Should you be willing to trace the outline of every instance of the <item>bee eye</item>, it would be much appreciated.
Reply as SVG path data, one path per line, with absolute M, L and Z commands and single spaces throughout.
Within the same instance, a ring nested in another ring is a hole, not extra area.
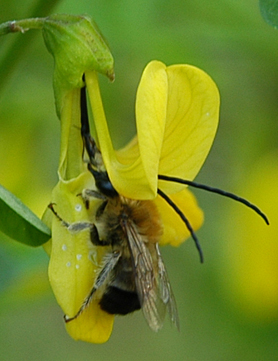
M 107 172 L 99 171 L 94 170 L 90 163 L 89 162 L 88 167 L 89 171 L 91 172 L 95 180 L 96 184 L 96 186 L 101 193 L 107 197 L 112 198 L 117 197 L 118 195 L 118 193 L 113 186 L 108 176 Z

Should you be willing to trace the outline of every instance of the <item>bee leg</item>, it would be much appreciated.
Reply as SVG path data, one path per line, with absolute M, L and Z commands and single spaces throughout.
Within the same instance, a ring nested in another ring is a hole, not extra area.
M 107 201 L 106 201 L 102 203 L 99 207 L 96 212 L 96 216 L 95 214 L 96 220 L 97 220 L 101 217 L 104 212 L 107 205 Z
M 51 202 L 48 206 L 48 207 L 53 213 L 56 217 L 68 231 L 74 234 L 74 233 L 78 233 L 89 228 L 91 236 L 91 240 L 94 236 L 94 242 L 93 240 L 91 241 L 95 244 L 100 245 L 104 245 L 99 239 L 98 233 L 96 227 L 93 223 L 89 222 L 81 222 L 83 221 L 77 222 L 69 223 L 62 219 L 60 216 L 53 207 L 55 205 Z M 99 241 L 95 240 L 98 239 Z
M 97 199 L 106 200 L 106 197 L 102 194 L 99 192 L 95 190 L 87 189 L 83 189 L 82 193 L 77 195 L 78 197 L 80 194 L 84 202 L 86 209 L 89 209 L 89 203 L 91 199 Z
M 107 246 L 111 244 L 112 243 L 106 242 L 108 241 L 102 240 L 100 239 L 98 231 L 96 226 L 92 223 L 91 222 L 90 233 L 90 239 L 92 243 L 96 246 Z
M 105 200 L 106 200 L 106 196 L 102 194 L 98 191 L 90 189 L 84 189 L 81 195 L 84 200 L 98 199 Z
M 74 231 L 72 232 L 76 231 L 80 231 L 78 229 L 74 230 L 76 223 L 80 223 L 78 222 L 71 224 L 62 219 L 59 214 L 58 214 L 54 208 L 54 203 L 50 203 L 48 206 L 48 207 L 53 213 L 56 217 L 62 224 L 65 227 L 69 230 Z M 73 225 L 73 230 L 71 229 L 72 227 Z
M 52 203 L 48 205 L 48 206 L 57 218 L 67 230 L 73 234 L 78 233 L 84 230 L 89 229 L 90 231 L 90 239 L 93 244 L 97 246 L 105 246 L 110 245 L 110 243 L 104 240 L 100 240 L 99 234 L 97 228 L 94 223 L 88 222 L 84 222 L 80 221 L 80 222 L 69 223 L 63 220 L 55 210 L 53 206 L 53 203 Z
M 91 301 L 95 293 L 107 280 L 110 274 L 110 273 L 114 268 L 118 262 L 118 261 L 121 256 L 121 252 L 117 251 L 110 253 L 105 257 L 105 263 L 103 267 L 99 273 L 97 277 L 94 285 L 91 291 L 87 297 L 85 299 L 77 313 L 72 317 L 68 317 L 66 314 L 64 317 L 65 322 L 67 323 L 75 319 L 87 308 Z

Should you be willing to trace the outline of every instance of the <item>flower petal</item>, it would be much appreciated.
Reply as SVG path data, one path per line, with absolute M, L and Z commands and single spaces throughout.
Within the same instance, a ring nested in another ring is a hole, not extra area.
M 131 153 L 133 158 L 140 157 L 145 171 L 145 175 L 148 179 L 148 183 L 152 188 L 157 187 L 157 174 L 164 174 L 192 180 L 197 175 L 207 156 L 213 142 L 217 128 L 219 113 L 219 95 L 218 90 L 212 79 L 204 71 L 189 65 L 174 65 L 166 68 L 162 62 L 153 61 L 147 65 L 143 73 L 138 89 L 136 103 L 137 139 L 133 140 L 129 145 L 120 152 L 121 162 L 126 163 L 131 160 Z M 159 182 L 159 187 L 168 194 L 178 192 L 185 187 L 174 183 Z M 143 199 L 145 195 L 137 191 L 136 195 L 137 199 Z M 129 195 L 124 194 L 134 199 L 134 191 Z M 159 160 L 159 169 L 157 166 Z
M 119 152 L 114 151 L 107 125 L 100 96 L 96 75 L 92 72 L 86 73 L 86 81 L 94 117 L 98 140 L 108 174 L 113 185 L 118 192 L 123 195 L 135 199 L 151 199 L 155 198 L 157 189 L 157 172 L 159 165 L 159 160 L 163 139 L 167 100 L 167 76 L 165 70 L 165 65 L 160 62 L 152 61 L 144 70 L 138 89 L 136 107 L 138 135 L 139 142 L 133 145 L 133 153 L 130 152 L 130 146 L 126 147 Z
M 107 124 L 105 114 L 103 108 L 99 87 L 97 76 L 96 72 L 86 72 L 86 82 L 94 119 L 97 136 L 97 138 L 104 162 L 107 171 L 110 179 L 115 189 L 121 194 L 127 197 L 135 196 L 137 194 L 147 194 L 146 198 L 153 198 L 154 194 L 151 193 L 142 164 L 141 159 L 136 151 L 132 156 L 126 156 L 123 151 L 118 158 L 118 153 L 114 150 Z
M 92 302 L 88 308 L 76 319 L 66 324 L 66 328 L 68 332 L 74 339 L 94 343 L 102 343 L 106 342 L 109 338 L 111 334 L 113 326 L 114 319 L 114 315 L 110 315 L 102 310 L 97 302 Z
M 58 171 L 60 179 L 67 180 L 74 178 L 86 169 L 83 161 L 82 156 L 83 144 L 80 132 L 80 89 L 75 89 L 68 92 L 64 97 L 64 99 L 61 114 L 61 143 L 60 154 L 59 167 Z
M 278 205 L 277 201 L 278 197 L 278 166 L 277 162 L 278 156 L 278 149 L 262 154 L 260 158 L 251 164 L 237 192 L 246 195 L 247 199 L 254 200 L 266 213 L 270 220 L 270 225 L 268 226 L 254 215 L 243 207 L 230 206 L 225 212 L 226 231 L 227 235 L 224 249 L 225 265 L 221 273 L 223 286 L 226 290 L 231 301 L 240 308 L 240 313 L 254 322 L 272 325 L 278 321 L 278 267 L 277 263 L 278 255 Z
M 190 234 L 185 224 L 180 217 L 166 201 L 160 197 L 156 197 L 155 202 L 161 216 L 164 229 L 163 235 L 160 241 L 160 245 L 164 245 L 169 244 L 173 246 L 178 246 L 188 238 Z M 180 192 L 171 195 L 171 200 L 176 204 L 186 217 L 189 221 L 192 227 L 195 231 L 200 228 L 203 222 L 204 217 L 203 212 L 199 207 L 195 198 L 193 194 L 186 188 Z
M 151 61 L 144 70 L 137 92 L 136 103 L 136 119 L 138 140 L 140 156 L 148 182 L 155 195 L 157 190 L 157 177 L 159 165 L 160 154 L 164 139 L 164 131 L 166 119 L 168 88 L 168 84 L 166 70 L 166 66 L 162 63 L 158 61 Z
M 210 77 L 200 69 L 187 65 L 175 65 L 167 68 L 162 62 L 153 61 L 148 64 L 143 73 L 138 89 L 136 101 L 137 139 L 119 152 L 114 152 L 104 113 L 96 76 L 92 71 L 85 75 L 95 122 L 98 140 L 108 174 L 113 185 L 120 194 L 133 199 L 155 199 L 157 190 L 157 173 L 189 179 L 193 179 L 200 169 L 210 149 L 217 129 L 219 106 L 219 94 L 216 86 Z M 176 193 L 185 187 L 172 183 L 160 182 L 159 186 L 168 193 Z
M 54 215 L 52 218 L 52 242 L 49 267 L 49 278 L 53 291 L 58 302 L 66 315 L 73 317 L 79 310 L 83 302 L 90 292 L 93 286 L 98 266 L 101 261 L 105 251 L 104 247 L 95 247 L 90 240 L 89 229 L 74 233 L 70 232 Z M 55 203 L 55 209 L 61 218 L 69 223 L 81 221 L 94 222 L 94 216 L 100 201 L 90 202 L 90 210 L 86 209 L 81 198 L 76 196 L 85 188 L 94 188 L 92 175 L 88 172 L 86 172 L 68 182 L 60 181 L 53 191 L 52 198 L 52 202 Z M 96 293 L 96 297 L 78 318 L 72 321 L 67 324 L 67 330 L 73 338 L 96 343 L 106 342 L 109 337 L 112 330 L 113 322 L 113 316 L 106 313 L 99 308 L 98 302 Z
M 190 180 L 194 179 L 204 162 L 208 154 L 213 142 L 217 128 L 219 111 L 219 95 L 217 87 L 210 77 L 203 71 L 195 67 L 188 65 L 174 65 L 167 68 L 168 84 L 168 92 L 167 117 L 160 161 L 159 174 L 177 177 Z M 184 186 L 179 185 L 172 183 L 160 182 L 159 186 L 168 194 L 181 190 Z

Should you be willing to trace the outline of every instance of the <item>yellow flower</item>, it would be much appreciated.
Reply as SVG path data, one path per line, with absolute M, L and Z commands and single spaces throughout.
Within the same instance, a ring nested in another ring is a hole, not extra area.
M 270 219 L 270 224 L 267 228 L 244 209 L 231 210 L 227 212 L 227 220 L 230 231 L 226 235 L 232 235 L 230 240 L 227 238 L 226 247 L 226 253 L 228 262 L 225 262 L 225 267 L 221 274 L 223 278 L 223 284 L 227 291 L 230 299 L 234 302 L 241 312 L 241 316 L 244 316 L 253 322 L 265 324 L 272 324 L 278 320 L 278 268 L 277 264 L 278 254 L 278 245 L 277 241 L 278 233 L 278 225 L 276 221 L 278 217 L 278 206 L 277 202 L 278 192 L 277 178 L 278 174 L 277 158 L 278 152 L 276 150 L 268 154 L 262 156 L 256 163 L 252 164 L 252 171 L 248 173 L 244 183 L 241 187 L 241 191 L 249 197 L 256 197 L 257 201 L 265 210 Z
M 137 135 L 125 148 L 115 153 L 113 149 L 104 114 L 101 114 L 101 101 L 97 94 L 97 82 L 95 73 L 91 72 L 85 75 L 96 124 L 97 136 L 111 182 L 118 192 L 130 198 L 143 199 L 152 199 L 156 198 L 158 183 L 157 174 L 165 174 L 191 180 L 196 176 L 208 154 L 214 138 L 218 122 L 219 99 L 217 88 L 209 76 L 198 68 L 187 65 L 175 65 L 167 67 L 162 63 L 157 61 L 151 61 L 144 70 L 138 89 L 136 100 L 136 113 Z M 175 193 L 185 187 L 177 184 L 167 184 L 160 182 L 159 187 L 167 193 Z
M 177 246 L 188 237 L 189 233 L 185 225 L 171 207 L 156 194 L 158 188 L 170 196 L 189 220 L 195 230 L 199 228 L 203 221 L 203 215 L 196 202 L 194 197 L 185 186 L 158 180 L 158 174 L 168 175 L 190 180 L 196 176 L 207 156 L 214 139 L 218 122 L 219 100 L 218 90 L 209 76 L 198 68 L 187 65 L 175 65 L 167 67 L 162 62 L 152 61 L 145 68 L 137 91 L 136 110 L 137 136 L 123 149 L 114 151 L 102 105 L 96 72 L 92 71 L 85 72 L 86 84 L 93 113 L 97 136 L 97 141 L 111 182 L 119 194 L 128 198 L 142 200 L 152 200 L 156 204 L 162 220 L 164 232 L 160 244 L 169 244 Z M 87 231 L 71 234 L 51 212 L 46 212 L 45 219 L 48 224 L 52 223 L 52 240 L 46 247 L 50 256 L 49 277 L 55 295 L 65 314 L 71 316 L 75 315 L 92 288 L 97 270 L 105 251 L 105 247 L 97 247 L 92 244 Z M 86 209 L 79 194 L 86 188 L 95 189 L 94 180 L 82 159 L 82 141 L 80 133 L 80 89 L 74 89 L 65 96 L 61 112 L 62 137 L 61 152 L 59 167 L 59 182 L 53 192 L 51 201 L 56 204 L 56 209 L 61 218 L 70 223 L 80 221 L 94 222 L 96 210 L 102 200 L 90 201 L 90 210 Z M 114 317 L 101 310 L 96 299 L 94 299 L 81 315 L 65 325 L 72 338 L 98 343 L 107 341 L 111 333 Z

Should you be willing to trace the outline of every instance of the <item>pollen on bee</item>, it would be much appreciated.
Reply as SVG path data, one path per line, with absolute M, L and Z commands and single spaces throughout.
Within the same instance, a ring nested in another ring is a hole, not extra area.
M 142 233 L 148 235 L 148 241 L 152 243 L 158 242 L 163 232 L 162 224 L 160 215 L 153 201 L 141 201 L 137 207 L 132 208 L 132 217 L 135 222 Z

